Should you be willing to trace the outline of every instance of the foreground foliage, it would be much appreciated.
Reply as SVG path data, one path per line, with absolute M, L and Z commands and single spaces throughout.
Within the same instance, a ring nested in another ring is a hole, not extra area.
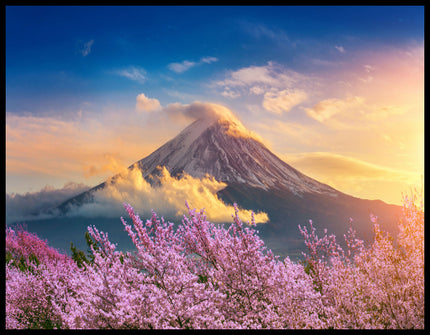
M 399 234 L 396 240 L 380 231 L 376 217 L 371 217 L 374 228 L 374 242 L 366 248 L 351 227 L 345 236 L 346 250 L 342 249 L 333 235 L 318 238 L 315 227 L 299 227 L 309 251 L 303 264 L 292 262 L 288 257 L 281 260 L 266 249 L 256 230 L 240 221 L 237 208 L 231 225 L 227 228 L 207 222 L 204 212 L 188 208 L 189 216 L 174 230 L 174 224 L 158 218 L 155 213 L 144 223 L 130 205 L 124 205 L 132 221 L 131 225 L 121 218 L 125 228 L 136 247 L 135 254 L 116 251 L 107 234 L 98 231 L 96 227 L 88 227 L 87 242 L 91 251 L 87 256 L 72 245 L 72 259 L 58 252 L 36 236 L 23 230 L 6 229 L 6 328 L 97 328 L 381 328 L 424 328 L 424 209 L 414 198 L 404 197 L 403 217 L 399 221 Z

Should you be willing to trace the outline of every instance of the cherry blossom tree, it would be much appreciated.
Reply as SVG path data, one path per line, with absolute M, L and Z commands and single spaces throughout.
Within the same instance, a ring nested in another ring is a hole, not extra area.
M 304 262 L 293 262 L 287 256 L 283 261 L 266 248 L 256 229 L 254 219 L 245 224 L 239 219 L 237 205 L 230 226 L 216 225 L 207 220 L 204 210 L 198 211 L 187 206 L 189 212 L 178 226 L 166 221 L 155 213 L 144 223 L 130 205 L 123 204 L 132 221 L 121 220 L 135 247 L 135 251 L 124 253 L 109 241 L 108 234 L 90 225 L 86 239 L 92 253 L 87 256 L 72 246 L 72 258 L 60 253 L 35 235 L 20 229 L 6 228 L 6 328 L 120 329 L 296 328 L 349 328 L 358 329 L 381 328 L 424 328 L 424 204 L 417 204 L 417 197 L 404 197 L 403 215 L 399 222 L 399 234 L 396 240 L 380 230 L 376 216 L 370 216 L 375 231 L 373 243 L 366 247 L 351 225 L 345 236 L 345 250 L 338 244 L 334 235 L 328 235 L 326 229 L 320 239 L 311 220 L 309 227 L 299 227 L 308 250 Z

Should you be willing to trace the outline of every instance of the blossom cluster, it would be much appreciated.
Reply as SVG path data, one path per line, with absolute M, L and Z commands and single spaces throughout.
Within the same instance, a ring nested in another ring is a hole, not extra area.
M 265 247 L 256 230 L 254 220 L 247 224 L 240 221 L 236 204 L 232 224 L 227 227 L 208 222 L 204 210 L 198 211 L 187 206 L 189 215 L 184 217 L 181 224 L 176 226 L 153 213 L 151 218 L 144 222 L 129 204 L 123 204 L 131 219 L 131 225 L 121 218 L 123 224 L 136 249 L 134 253 L 118 251 L 106 234 L 93 226 L 87 227 L 91 240 L 91 257 L 79 261 L 59 253 L 35 235 L 22 230 L 6 229 L 6 294 L 6 328 L 119 329 L 298 328 L 424 328 L 424 207 L 415 205 L 415 199 L 405 198 L 404 214 L 399 223 L 399 235 L 396 241 L 379 230 L 377 219 L 372 216 L 375 236 L 372 244 L 366 248 L 351 226 L 345 236 L 346 250 L 341 249 L 334 235 L 318 237 L 314 226 L 299 228 L 309 249 L 304 262 L 294 262 L 287 257 L 282 260 Z

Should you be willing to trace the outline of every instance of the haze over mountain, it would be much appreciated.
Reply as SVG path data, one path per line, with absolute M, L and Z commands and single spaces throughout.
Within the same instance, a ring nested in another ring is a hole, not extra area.
M 304 226 L 311 218 L 319 229 L 327 228 L 329 232 L 341 237 L 348 230 L 349 217 L 353 218 L 353 225 L 362 237 L 369 239 L 372 235 L 372 227 L 368 217 L 370 213 L 377 215 L 383 229 L 393 233 L 396 229 L 396 220 L 400 213 L 400 207 L 386 204 L 378 200 L 364 200 L 350 196 L 305 175 L 280 159 L 267 148 L 257 136 L 248 130 L 227 110 L 212 108 L 198 118 L 178 135 L 148 156 L 131 165 L 128 172 L 138 173 L 143 178 L 140 182 L 147 182 L 153 191 L 163 187 L 163 181 L 166 176 L 182 181 L 210 178 L 217 183 L 212 190 L 220 200 L 229 205 L 235 202 L 242 208 L 265 213 L 269 216 L 259 216 L 259 222 L 267 222 L 257 226 L 263 238 L 271 248 L 279 253 L 294 252 L 304 246 L 298 229 L 299 224 Z M 105 182 L 63 203 L 59 208 L 64 215 L 78 208 L 92 203 L 99 192 L 121 183 L 125 174 L 118 174 Z M 208 218 L 214 209 L 208 208 Z M 167 214 L 157 211 L 160 216 Z M 169 198 L 164 198 L 167 204 Z

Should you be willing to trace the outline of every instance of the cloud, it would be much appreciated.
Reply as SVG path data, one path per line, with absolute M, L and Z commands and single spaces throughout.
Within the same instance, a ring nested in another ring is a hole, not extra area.
M 188 104 L 173 103 L 166 106 L 164 110 L 170 118 L 171 117 L 176 118 L 181 117 L 185 117 L 192 120 L 203 119 L 216 119 L 221 118 L 229 120 L 238 122 L 238 120 L 231 110 L 224 106 L 215 103 L 203 102 L 195 101 L 194 103 Z
M 208 64 L 218 61 L 218 58 L 214 57 L 203 57 L 200 59 L 200 63 L 206 63 Z
M 134 66 L 130 66 L 130 67 L 121 70 L 115 71 L 116 74 L 140 83 L 144 83 L 146 80 L 146 71 L 142 68 Z
M 46 218 L 52 216 L 46 211 L 52 208 L 59 205 L 64 201 L 83 192 L 87 191 L 90 187 L 81 183 L 67 182 L 63 188 L 57 189 L 51 186 L 46 186 L 38 192 L 28 192 L 23 194 L 11 193 L 6 195 L 6 222 L 10 223 L 18 221 L 24 221 L 36 219 Z
M 60 116 L 55 117 L 46 115 L 17 115 L 6 112 L 6 176 L 15 176 L 25 176 L 25 180 L 38 179 L 37 185 L 41 185 L 40 180 L 72 180 L 78 182 L 97 183 L 149 154 L 176 135 L 195 119 L 208 118 L 230 120 L 233 125 L 229 128 L 232 133 L 251 136 L 251 132 L 247 131 L 231 110 L 219 104 L 196 102 L 189 104 L 174 103 L 162 107 L 157 99 L 149 98 L 143 93 L 136 97 L 136 108 L 129 110 L 117 108 L 104 109 L 103 111 L 86 111 L 89 106 L 85 106 L 67 119 Z M 8 183 L 8 190 L 13 191 L 12 184 Z M 141 112 L 144 109 L 152 112 Z
M 340 129 L 355 128 L 366 126 L 371 127 L 377 126 L 378 121 L 386 120 L 392 116 L 404 114 L 406 109 L 401 106 L 395 105 L 378 105 L 368 103 L 364 97 L 360 96 L 353 96 L 343 99 L 336 99 L 334 98 L 321 101 L 310 108 L 305 108 L 307 115 L 314 119 L 331 127 Z
M 6 152 L 7 174 L 21 174 L 30 175 L 36 178 L 40 175 L 58 178 L 79 180 L 81 175 L 98 184 L 104 176 L 121 173 L 116 185 L 111 184 L 106 190 L 97 194 L 95 202 L 75 211 L 75 215 L 102 215 L 117 216 L 123 214 L 122 201 L 128 201 L 137 208 L 155 209 L 161 214 L 176 214 L 185 210 L 185 201 L 197 208 L 206 207 L 210 218 L 216 221 L 231 221 L 232 207 L 225 205 L 217 198 L 216 192 L 226 186 L 209 177 L 198 179 L 186 176 L 180 180 L 173 179 L 167 172 L 163 172 L 160 187 L 153 187 L 143 179 L 139 171 L 135 169 L 129 170 L 125 166 L 145 156 L 183 129 L 182 124 L 189 124 L 191 120 L 202 118 L 230 121 L 223 124 L 225 131 L 235 136 L 255 136 L 252 132 L 248 131 L 230 109 L 218 104 L 197 102 L 185 105 L 177 103 L 164 106 L 156 113 L 141 113 L 129 114 L 114 110 L 96 115 L 82 111 L 74 120 L 61 120 L 46 116 L 18 116 L 7 113 L 6 121 Z M 41 218 L 48 213 L 36 214 L 82 191 L 85 187 L 73 190 L 70 185 L 59 191 L 48 187 L 35 194 L 19 195 L 8 194 L 8 218 Z M 246 220 L 250 220 L 250 212 L 242 209 L 241 214 Z M 146 102 L 150 100 L 143 93 L 138 100 Z M 263 213 L 256 216 L 259 222 L 265 221 Z M 174 131 L 166 127 L 173 124 L 179 129 Z
M 337 46 L 336 44 L 335 48 L 341 53 L 345 53 L 346 51 L 343 46 Z
M 157 111 L 161 109 L 161 105 L 159 101 L 157 99 L 151 98 L 146 97 L 144 93 L 140 93 L 136 98 L 136 110 L 141 111 L 148 112 L 152 112 Z
M 278 43 L 278 45 L 285 47 L 286 43 L 290 47 L 295 47 L 296 43 L 291 41 L 289 37 L 286 32 L 280 29 L 275 29 L 263 24 L 245 21 L 240 21 L 239 26 L 247 33 L 253 37 L 257 39 L 268 39 Z
M 173 71 L 177 73 L 182 73 L 186 71 L 192 67 L 196 65 L 196 64 L 197 63 L 185 60 L 180 63 L 172 63 L 168 64 L 168 68 Z
M 308 152 L 310 153 L 290 154 L 280 155 L 285 161 L 309 176 L 329 185 L 348 194 L 367 199 L 380 199 L 383 194 L 383 199 L 389 203 L 398 204 L 402 204 L 401 192 L 408 192 L 408 186 L 418 186 L 420 179 L 419 173 L 401 170 L 367 162 L 356 158 L 328 152 Z
M 222 88 L 221 95 L 232 99 L 244 96 L 258 96 L 263 97 L 262 104 L 264 103 L 268 108 L 267 110 L 278 114 L 282 110 L 281 103 L 283 99 L 286 108 L 289 103 L 294 103 L 298 101 L 302 102 L 306 92 L 313 90 L 317 84 L 315 78 L 293 71 L 273 62 L 268 62 L 267 65 L 245 67 L 235 71 L 228 72 L 224 80 L 220 80 L 213 83 L 214 86 Z
M 227 86 L 226 86 L 221 94 L 222 96 L 233 99 L 239 97 L 241 94 L 232 90 Z
M 338 114 L 342 114 L 351 113 L 352 110 L 360 109 L 364 104 L 364 97 L 350 97 L 345 99 L 328 99 L 321 101 L 315 105 L 311 108 L 307 108 L 305 109 L 308 115 L 314 119 L 320 122 L 325 122 L 333 118 Z
M 225 183 L 219 182 L 209 176 L 199 179 L 185 174 L 179 179 L 173 178 L 165 167 L 160 168 L 159 186 L 153 186 L 144 179 L 139 168 L 135 164 L 132 168 L 115 177 L 115 181 L 108 182 L 106 187 L 95 192 L 94 201 L 79 207 L 73 207 L 70 215 L 99 216 L 109 216 L 116 217 L 123 214 L 122 202 L 130 203 L 138 212 L 155 210 L 161 216 L 178 216 L 186 213 L 185 201 L 187 201 L 190 207 L 198 209 L 205 208 L 208 220 L 215 222 L 232 222 L 233 206 L 224 204 L 218 197 L 216 193 L 226 187 Z M 251 220 L 251 211 L 240 208 L 239 215 L 244 222 Z M 268 221 L 267 213 L 256 213 L 255 218 L 257 223 L 263 223 Z
M 386 179 L 402 181 L 406 181 L 410 178 L 411 174 L 410 172 L 398 170 L 374 164 L 355 158 L 327 152 L 312 152 L 310 153 L 306 153 L 285 155 L 290 163 L 302 169 L 318 171 L 318 175 L 324 175 L 329 178 L 337 177 L 341 179 L 351 178 L 354 179 Z
M 106 173 L 107 172 L 113 173 L 117 173 L 125 168 L 123 164 L 116 155 L 112 154 L 104 154 L 102 159 L 98 160 L 98 164 L 90 164 L 86 165 L 83 169 L 84 171 L 84 175 L 86 178 L 94 176 L 98 176 Z
M 209 119 L 218 120 L 219 123 L 222 124 L 227 133 L 232 136 L 239 137 L 252 138 L 262 143 L 265 143 L 261 137 L 255 133 L 247 129 L 232 111 L 223 105 L 212 103 L 195 101 L 193 103 L 185 105 L 178 103 L 168 104 L 162 111 L 168 115 L 168 117 L 177 120 L 188 120 Z
M 302 90 L 294 89 L 293 90 L 287 89 L 288 90 L 265 92 L 264 97 L 262 105 L 266 110 L 276 114 L 280 114 L 290 111 L 294 106 L 298 105 L 307 99 L 308 96 L 306 92 Z
M 366 64 L 362 66 L 364 67 L 364 68 L 367 73 L 369 73 L 375 70 L 375 68 L 373 66 Z
M 34 179 L 43 180 L 70 180 L 88 183 L 97 183 L 114 173 L 118 173 L 122 167 L 127 166 L 149 154 L 166 141 L 183 129 L 184 124 L 157 119 L 157 115 L 149 117 L 148 113 L 138 113 L 135 109 L 127 110 L 113 108 L 89 113 L 85 110 L 68 119 L 44 115 L 16 115 L 6 112 L 6 174 L 12 176 L 25 176 L 26 180 Z
M 94 42 L 94 40 L 91 40 L 85 43 L 81 47 L 79 51 L 82 55 L 84 57 L 85 57 L 90 54 L 92 46 Z
M 182 73 L 190 69 L 190 68 L 204 64 L 209 64 L 218 61 L 218 58 L 214 57 L 203 57 L 197 62 L 185 60 L 181 62 L 178 62 L 170 63 L 166 66 L 171 70 L 177 73 Z

